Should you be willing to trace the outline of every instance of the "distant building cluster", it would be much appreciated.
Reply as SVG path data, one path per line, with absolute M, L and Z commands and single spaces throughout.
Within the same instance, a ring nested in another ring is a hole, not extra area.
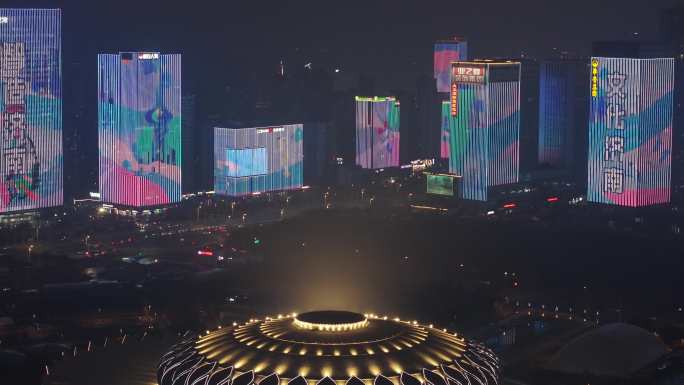
M 632 42 L 595 42 L 594 57 L 586 59 L 560 57 L 536 63 L 526 58 L 470 59 L 468 40 L 459 37 L 434 43 L 434 67 L 431 106 L 409 98 L 410 109 L 421 110 L 421 122 L 402 118 L 406 111 L 400 108 L 400 96 L 357 96 L 342 106 L 342 118 L 356 129 L 337 132 L 337 141 L 353 143 L 354 162 L 330 152 L 327 128 L 323 123 L 279 124 L 250 129 L 212 117 L 214 130 L 206 140 L 195 135 L 196 97 L 182 95 L 181 55 L 145 51 L 98 55 L 98 187 L 101 201 L 134 208 L 179 203 L 182 193 L 205 175 L 211 175 L 216 193 L 237 196 L 300 188 L 306 176 L 320 178 L 325 174 L 324 161 L 369 170 L 398 167 L 411 160 L 417 143 L 436 158 L 444 158 L 455 184 L 455 197 L 488 202 L 490 187 L 516 183 L 529 177 L 530 168 L 564 170 L 572 177 L 585 182 L 588 202 L 634 207 L 667 203 L 671 201 L 673 149 L 680 140 L 675 124 L 682 105 L 674 100 L 679 78 L 675 78 L 675 55 L 680 61 L 684 38 L 675 19 L 665 12 L 663 23 L 670 50 L 661 45 Z M 0 213 L 62 206 L 64 198 L 61 67 L 61 11 L 57 9 L 0 9 L 0 63 L 2 146 L 0 150 Z M 257 97 L 257 108 L 270 108 L 270 101 Z M 336 66 L 337 82 L 346 78 Z M 281 60 L 280 77 L 285 78 L 285 67 Z M 212 163 L 201 160 L 214 154 Z M 406 130 L 410 124 L 421 132 Z M 335 83 L 333 89 L 349 89 Z

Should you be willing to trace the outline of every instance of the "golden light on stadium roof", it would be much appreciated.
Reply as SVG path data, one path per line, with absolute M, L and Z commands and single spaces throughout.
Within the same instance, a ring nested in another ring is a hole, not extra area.
M 343 332 L 365 328 L 369 324 L 367 316 L 355 313 L 335 311 L 320 311 L 316 312 L 311 312 L 300 315 L 294 318 L 293 325 L 302 329 L 330 332 Z
M 492 352 L 480 344 L 457 337 L 455 333 L 415 321 L 402 321 L 398 318 L 374 314 L 361 314 L 338 311 L 319 311 L 300 314 L 282 315 L 252 319 L 248 322 L 223 327 L 195 337 L 188 337 L 163 356 L 158 371 L 159 385 L 197 384 L 216 385 L 354 385 L 415 385 L 426 381 L 431 385 L 447 385 L 451 383 L 470 383 L 476 377 L 481 385 L 498 383 L 500 362 Z

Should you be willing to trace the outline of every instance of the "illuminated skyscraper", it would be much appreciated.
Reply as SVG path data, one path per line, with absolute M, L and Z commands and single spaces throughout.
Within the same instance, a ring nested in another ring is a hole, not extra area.
M 0 123 L 2 134 L 2 146 L 0 150 L 0 213 L 62 205 L 63 201 L 62 95 L 61 82 L 61 11 L 57 9 L 0 9 L 0 90 Z
M 467 40 L 457 37 L 451 40 L 447 40 L 437 41 L 434 46 L 434 76 L 436 83 L 437 92 L 448 93 L 450 90 L 450 77 L 451 63 L 459 61 L 468 61 L 467 46 Z
M 303 126 L 298 124 L 268 127 L 231 129 L 215 127 L 214 132 L 214 189 L 216 193 L 231 196 L 239 196 L 271 191 L 301 188 L 303 184 Z
M 451 101 L 447 100 L 441 102 L 441 124 L 440 147 L 440 157 L 444 159 L 449 159 L 451 155 L 451 139 L 450 139 L 453 128 L 454 121 L 455 117 L 451 115 Z
M 539 112 L 538 163 L 559 168 L 571 167 L 574 156 L 573 148 L 576 126 L 576 86 L 579 65 L 577 61 L 570 61 L 557 60 L 543 62 L 540 69 Z
M 181 201 L 181 166 L 182 162 L 181 139 L 181 54 L 162 54 L 154 52 L 125 52 L 118 54 L 98 54 L 99 171 L 99 188 L 102 201 L 123 205 L 140 207 L 166 204 Z
M 516 62 L 473 61 L 452 63 L 450 116 L 452 120 L 449 125 L 450 171 L 462 177 L 460 190 L 461 197 L 465 199 L 487 201 L 487 187 L 518 182 L 519 175 L 520 93 L 520 64 Z
M 400 125 L 400 108 L 399 101 L 392 97 L 360 97 L 356 96 L 356 164 L 366 169 L 377 169 L 391 167 L 399 167 Z
M 192 94 L 182 97 L 181 105 L 182 125 L 182 139 L 181 144 L 183 161 L 181 166 L 182 172 L 182 193 L 188 193 L 200 191 L 198 184 L 200 164 L 199 159 L 200 152 L 198 148 L 198 139 L 200 136 L 197 131 L 196 120 L 196 95 Z
M 643 59 L 594 57 L 591 61 L 591 86 L 589 127 L 588 174 L 587 201 L 634 207 L 670 202 L 674 69 L 674 58 Z

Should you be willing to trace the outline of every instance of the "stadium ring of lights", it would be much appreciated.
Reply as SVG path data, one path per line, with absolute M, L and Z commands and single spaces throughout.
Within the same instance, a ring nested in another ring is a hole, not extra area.
M 367 316 L 351 312 L 337 311 L 314 311 L 295 316 L 293 323 L 296 327 L 303 329 L 334 332 L 347 331 L 365 328 L 368 324 Z
M 393 317 L 337 311 L 321 311 L 301 314 L 279 315 L 219 328 L 198 336 L 186 336 L 161 358 L 157 373 L 158 385 L 407 385 L 491 385 L 499 383 L 501 363 L 492 351 L 480 344 L 443 329 Z

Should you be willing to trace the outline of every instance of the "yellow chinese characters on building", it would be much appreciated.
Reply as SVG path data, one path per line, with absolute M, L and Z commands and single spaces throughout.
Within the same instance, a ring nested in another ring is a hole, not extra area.
M 594 98 L 598 96 L 598 69 L 599 63 L 598 59 L 592 59 L 591 66 L 591 94 Z

